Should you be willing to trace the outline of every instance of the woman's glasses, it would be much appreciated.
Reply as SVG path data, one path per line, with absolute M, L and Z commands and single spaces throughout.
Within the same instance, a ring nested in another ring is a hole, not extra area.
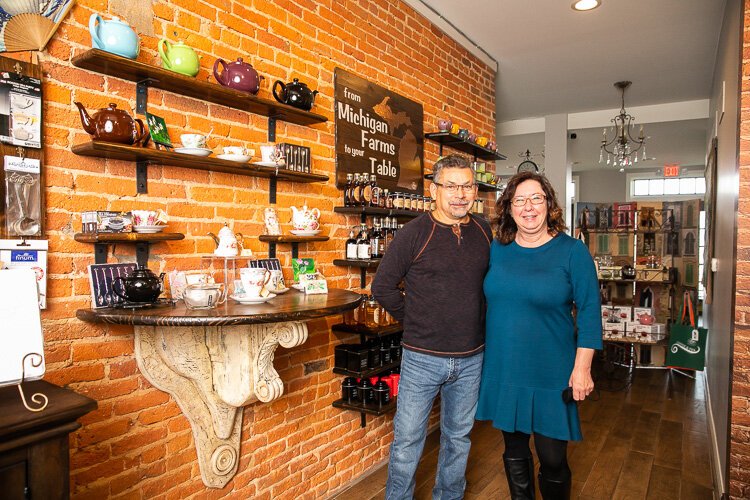
M 514 207 L 520 207 L 525 206 L 527 201 L 530 201 L 532 205 L 539 205 L 545 202 L 546 196 L 542 194 L 533 194 L 529 196 L 519 196 L 511 198 L 511 202 Z

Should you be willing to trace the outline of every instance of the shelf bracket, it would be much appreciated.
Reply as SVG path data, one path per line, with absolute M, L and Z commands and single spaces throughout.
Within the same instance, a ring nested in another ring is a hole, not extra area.
M 274 177 L 270 177 L 269 182 L 269 203 L 272 204 L 276 204 L 277 179 L 275 176 Z
M 361 269 L 360 267 L 360 276 L 361 280 L 360 287 L 362 289 L 366 288 L 366 274 L 367 268 L 362 267 Z
M 299 245 L 297 242 L 293 242 L 292 245 L 292 257 L 293 259 L 297 259 L 299 255 Z
M 148 86 L 153 82 L 157 82 L 158 80 L 151 78 L 147 78 L 137 82 L 136 85 L 136 113 L 143 115 L 147 112 L 148 96 Z
M 94 245 L 95 249 L 95 264 L 106 264 L 107 262 L 108 248 L 108 244 L 104 243 L 97 243 Z
M 149 242 L 136 242 L 136 260 L 137 264 L 141 267 L 147 267 L 148 260 L 149 256 Z
M 268 252 L 269 258 L 276 258 L 276 243 L 274 242 L 269 242 L 268 245 Z
M 136 164 L 136 180 L 137 194 L 146 194 L 147 190 L 148 174 L 147 176 L 149 161 L 138 161 Z
M 268 142 L 275 142 L 276 140 L 276 117 L 274 116 L 269 116 L 268 119 Z
M 361 428 L 365 428 L 366 426 L 366 415 L 364 412 L 360 412 L 361 418 Z

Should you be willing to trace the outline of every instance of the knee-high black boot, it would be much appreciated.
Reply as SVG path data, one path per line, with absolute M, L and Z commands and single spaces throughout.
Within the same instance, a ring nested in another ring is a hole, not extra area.
M 571 491 L 571 479 L 569 474 L 566 480 L 560 481 L 545 479 L 540 471 L 538 478 L 539 480 L 539 486 L 541 494 L 543 500 L 569 500 Z
M 534 466 L 533 462 L 533 458 L 508 458 L 504 456 L 503 459 L 508 483 L 512 500 L 535 500 L 535 493 L 533 477 L 534 477 L 533 470 Z

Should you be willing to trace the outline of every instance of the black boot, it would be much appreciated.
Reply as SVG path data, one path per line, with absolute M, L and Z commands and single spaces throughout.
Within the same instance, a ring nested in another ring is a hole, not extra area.
M 506 475 L 512 500 L 535 500 L 535 492 L 533 478 L 534 477 L 533 470 L 534 469 L 533 458 L 507 458 L 503 457 Z
M 543 500 L 569 500 L 571 491 L 571 480 L 569 475 L 567 479 L 563 481 L 558 481 L 545 479 L 540 472 L 538 477 L 539 481 L 539 486 L 541 494 Z

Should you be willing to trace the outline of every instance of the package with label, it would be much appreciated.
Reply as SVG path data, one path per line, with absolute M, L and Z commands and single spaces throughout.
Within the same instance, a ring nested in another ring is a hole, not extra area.
M 650 325 L 645 325 L 635 322 L 633 325 L 633 331 L 639 334 L 643 333 L 652 334 L 666 334 L 666 325 L 662 323 L 654 323 Z
M 652 307 L 633 307 L 632 318 L 634 321 L 638 321 L 639 317 L 643 315 L 648 315 L 653 316 L 654 312 Z
M 39 306 L 42 310 L 46 308 L 46 286 L 47 266 L 48 240 L 0 240 L 0 260 L 3 269 L 32 269 L 36 274 L 38 288 Z
M 87 211 L 82 213 L 82 232 L 87 233 L 121 233 L 132 232 L 132 214 L 129 212 L 103 211 Z
M 618 338 L 622 338 L 631 335 L 629 327 L 630 323 L 625 321 L 617 323 L 603 323 L 603 338 L 607 339 L 610 338 L 614 339 Z
M 292 260 L 293 278 L 295 282 L 301 282 L 300 274 L 306 274 L 315 273 L 315 266 L 314 259 L 310 258 L 297 258 Z
M 602 305 L 601 308 L 602 319 L 611 322 L 617 322 L 628 321 L 632 320 L 632 307 L 628 306 L 606 306 Z
M 278 154 L 283 158 L 287 169 L 300 172 L 310 172 L 310 148 L 298 145 L 285 143 L 281 143 L 277 145 Z

